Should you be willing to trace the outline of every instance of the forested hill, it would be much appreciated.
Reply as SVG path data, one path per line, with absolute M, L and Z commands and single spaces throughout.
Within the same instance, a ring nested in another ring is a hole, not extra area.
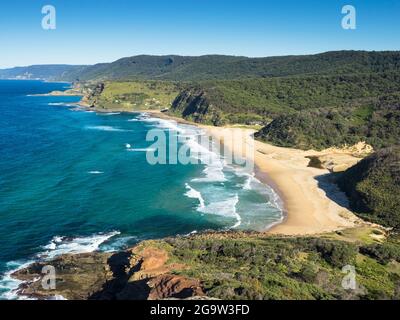
M 313 55 L 287 56 L 259 58 L 253 58 L 233 56 L 210 55 L 195 57 L 171 55 L 163 56 L 157 56 L 143 55 L 123 58 L 111 63 L 103 63 L 90 66 L 40 65 L 0 70 L 0 78 L 11 78 L 22 77 L 41 78 L 47 80 L 67 80 L 71 81 L 80 80 L 167 80 L 182 81 L 228 79 L 257 78 L 305 75 L 330 75 L 360 73 L 371 73 L 389 71 L 400 71 L 400 52 L 396 51 L 378 52 L 354 51 L 336 51 Z
M 137 79 L 160 80 L 190 81 L 195 80 L 227 79 L 256 78 L 313 74 L 323 74 L 327 75 L 334 74 L 365 73 L 400 70 L 400 52 L 374 52 L 352 51 L 336 51 L 313 55 L 258 58 L 212 55 L 196 57 L 174 56 L 153 56 L 143 55 L 121 59 L 109 64 L 100 64 L 88 67 L 74 76 L 82 80 L 100 79 L 117 80 L 130 80 Z

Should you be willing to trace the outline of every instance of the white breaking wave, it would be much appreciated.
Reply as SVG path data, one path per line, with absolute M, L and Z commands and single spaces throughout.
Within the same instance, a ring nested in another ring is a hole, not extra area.
M 132 131 L 130 130 L 121 129 L 110 126 L 87 126 L 84 128 L 91 130 L 107 131 L 112 132 L 121 132 Z
M 59 102 L 57 103 L 48 103 L 49 106 L 67 106 L 70 105 L 64 102 Z
M 122 113 L 119 112 L 110 112 L 106 113 L 97 113 L 97 115 L 109 116 L 114 115 L 118 115 Z
M 270 201 L 266 203 L 272 206 L 283 212 L 283 202 L 279 196 L 272 187 L 262 182 L 256 178 L 254 173 L 250 173 L 243 168 L 235 168 L 231 167 L 236 175 L 242 177 L 248 177 L 243 185 L 243 190 L 256 190 L 261 193 L 266 195 Z
M 46 251 L 38 254 L 38 257 L 42 259 L 51 259 L 57 256 L 64 254 L 70 254 L 87 253 L 99 250 L 100 245 L 108 240 L 113 237 L 121 233 L 118 231 L 113 231 L 113 232 L 102 234 L 96 234 L 91 236 L 85 237 L 68 238 L 68 237 L 55 236 L 50 242 L 49 244 L 43 247 Z
M 126 145 L 125 145 L 127 149 L 130 149 L 131 147 L 131 145 L 127 143 Z
M 158 119 L 159 126 L 162 128 L 172 130 L 170 131 L 175 131 L 181 133 L 185 133 L 185 129 L 179 126 L 176 122 L 162 119 Z
M 150 117 L 147 113 L 142 113 L 137 119 L 144 122 L 157 123 L 159 128 L 165 129 L 169 129 L 169 130 L 178 132 L 183 133 L 185 132 L 185 129 L 178 125 L 175 121 L 157 118 Z
M 188 146 L 190 149 L 190 153 L 191 157 L 199 160 L 201 164 L 207 165 L 203 171 L 205 177 L 196 178 L 191 181 L 200 182 L 222 182 L 227 181 L 223 172 L 225 162 L 218 152 L 213 144 L 211 144 L 204 146 L 197 140 L 204 136 L 204 131 L 196 130 L 198 131 L 193 131 L 191 135 L 186 135 L 183 140 Z M 207 139 L 203 139 L 203 141 L 208 141 Z
M 66 237 L 58 236 L 53 237 L 49 244 L 43 247 L 45 251 L 36 255 L 39 260 L 50 260 L 62 254 L 73 254 L 93 252 L 99 249 L 100 245 L 116 235 L 121 233 L 117 231 L 103 234 L 96 234 L 91 236 L 85 237 L 70 238 Z M 19 295 L 17 293 L 19 286 L 25 282 L 14 278 L 11 275 L 19 270 L 24 269 L 36 261 L 34 259 L 29 261 L 12 261 L 7 263 L 7 269 L 9 269 L 0 279 L 0 299 L 12 300 L 19 299 L 29 299 L 28 297 Z M 51 299 L 59 300 L 64 299 L 62 296 L 55 296 Z M 2 294 L 1 291 L 5 291 Z
M 101 174 L 102 174 L 105 172 L 99 171 L 90 171 L 87 173 L 92 174 L 98 174 L 96 175 Z
M 207 166 L 203 171 L 203 172 L 206 176 L 205 177 L 197 178 L 192 179 L 193 182 L 224 182 L 227 180 L 223 172 L 223 168 L 224 168 L 223 164 L 215 163 L 215 164 Z
M 154 152 L 157 150 L 154 148 L 128 148 L 127 151 L 132 152 Z
M 187 197 L 195 199 L 198 199 L 199 203 L 198 210 L 204 209 L 205 207 L 205 203 L 203 198 L 200 192 L 191 187 L 187 182 L 185 185 L 188 190 L 185 194 Z
M 185 125 L 177 124 L 175 121 L 150 117 L 147 113 L 141 113 L 139 117 L 131 120 L 136 120 L 153 123 L 161 129 L 166 129 L 179 133 L 179 142 L 187 145 L 190 151 L 190 156 L 206 166 L 203 172 L 205 177 L 196 178 L 191 181 L 204 182 L 222 182 L 226 181 L 223 170 L 225 164 L 221 156 L 219 155 L 218 150 L 214 150 L 214 144 L 203 146 L 197 139 L 205 135 L 204 131 L 189 125 Z M 148 150 L 134 150 L 137 151 L 155 151 L 147 149 Z
M 243 189 L 247 190 L 251 190 L 251 184 L 253 177 L 249 176 L 246 180 L 245 184 L 243 185 Z
M 236 228 L 240 225 L 242 220 L 240 215 L 237 213 L 236 206 L 239 201 L 239 197 L 237 193 L 236 195 L 226 200 L 219 201 L 213 202 L 209 204 L 203 208 L 198 210 L 201 212 L 209 214 L 213 214 L 222 216 L 227 217 L 234 218 L 238 221 L 230 228 Z
M 0 294 L 0 300 L 4 299 L 7 300 L 28 299 L 28 297 L 21 296 L 17 294 L 17 290 L 22 283 L 23 285 L 23 281 L 13 278 L 11 275 L 16 272 L 31 265 L 34 261 L 21 262 L 17 261 L 7 262 L 8 271 L 0 278 Z M 2 292 L 1 291 L 5 291 L 1 293 Z

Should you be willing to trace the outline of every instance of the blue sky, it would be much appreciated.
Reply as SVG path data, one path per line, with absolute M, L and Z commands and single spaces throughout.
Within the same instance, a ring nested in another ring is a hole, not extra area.
M 400 50 L 400 0 L 276 0 L 272 1 L 266 0 L 145 0 L 19 0 L 7 1 L 0 1 L 0 68 L 23 65 L 52 63 L 89 64 L 113 61 L 122 57 L 140 54 L 177 54 L 186 55 L 223 54 L 253 56 L 267 56 L 316 53 L 333 50 L 351 49 L 358 50 Z M 345 30 L 341 28 L 341 8 L 347 4 L 353 5 L 357 11 L 357 30 Z M 49 4 L 55 6 L 57 13 L 57 30 L 43 30 L 41 26 L 42 15 L 41 8 Z

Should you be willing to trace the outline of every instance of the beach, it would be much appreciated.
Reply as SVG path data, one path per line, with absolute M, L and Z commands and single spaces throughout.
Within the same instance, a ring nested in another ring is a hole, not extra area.
M 357 226 L 365 222 L 349 211 L 346 197 L 329 178 L 330 171 L 340 171 L 357 163 L 362 158 L 351 155 L 352 148 L 345 149 L 331 148 L 323 151 L 305 150 L 275 146 L 253 139 L 254 130 L 241 127 L 220 127 L 198 124 L 154 110 L 145 110 L 153 116 L 175 121 L 179 123 L 195 125 L 204 129 L 211 136 L 234 153 L 246 157 L 250 156 L 249 161 L 254 161 L 254 171 L 256 178 L 274 189 L 283 202 L 283 220 L 269 227 L 264 231 L 270 234 L 294 236 L 299 235 L 315 235 Z M 310 159 L 306 157 L 317 157 L 321 159 L 327 159 L 336 165 L 331 169 L 309 167 Z M 244 154 L 244 146 L 248 146 L 247 154 Z
M 287 235 L 308 235 L 334 231 L 355 226 L 362 222 L 345 206 L 346 200 L 344 194 L 339 191 L 334 184 L 326 180 L 326 175 L 331 172 L 326 169 L 313 168 L 308 166 L 310 160 L 306 156 L 324 156 L 328 153 L 332 157 L 343 158 L 343 153 L 338 150 L 333 153 L 312 150 L 304 151 L 296 149 L 279 147 L 254 140 L 252 136 L 255 130 L 239 128 L 221 128 L 209 126 L 202 126 L 211 135 L 217 139 L 224 139 L 224 145 L 234 152 L 243 152 L 241 146 L 245 144 L 253 147 L 256 177 L 266 184 L 271 185 L 283 200 L 285 216 L 283 222 L 272 227 L 267 232 L 272 234 Z M 232 133 L 237 137 L 242 137 L 242 142 L 232 139 L 225 139 Z M 360 160 L 354 157 L 354 163 Z M 320 188 L 320 184 L 324 184 L 324 189 Z M 351 155 L 346 155 L 348 160 Z

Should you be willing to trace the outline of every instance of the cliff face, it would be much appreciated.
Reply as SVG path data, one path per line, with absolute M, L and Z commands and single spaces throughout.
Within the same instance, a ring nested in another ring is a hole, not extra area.
M 184 89 L 175 99 L 172 104 L 171 112 L 177 114 L 185 119 L 188 119 L 200 123 L 206 123 L 218 126 L 223 124 L 220 112 L 213 107 L 208 96 L 207 92 L 201 89 Z

